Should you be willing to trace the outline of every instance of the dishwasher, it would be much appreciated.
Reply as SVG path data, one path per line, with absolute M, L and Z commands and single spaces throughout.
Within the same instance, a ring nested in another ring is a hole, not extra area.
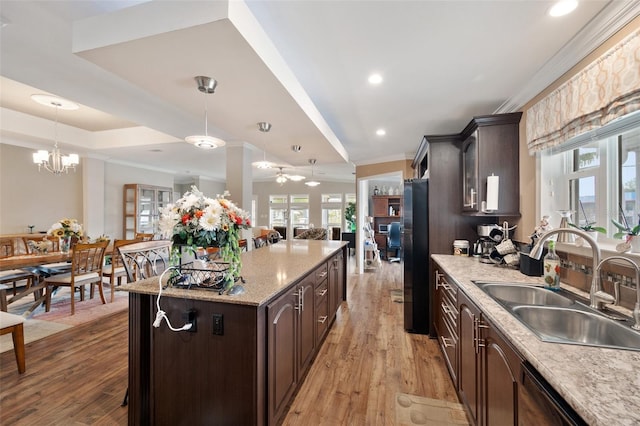
M 521 363 L 520 386 L 518 394 L 518 422 L 519 426 L 541 425 L 588 425 L 567 403 L 540 374 L 531 364 L 525 361 Z

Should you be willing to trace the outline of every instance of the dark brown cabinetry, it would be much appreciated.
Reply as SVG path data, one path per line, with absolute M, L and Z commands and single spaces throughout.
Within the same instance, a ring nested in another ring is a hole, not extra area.
M 519 125 L 521 113 L 514 113 L 474 117 L 461 134 L 462 145 L 461 154 L 462 184 L 462 211 L 466 215 L 520 216 L 519 209 Z M 498 210 L 483 211 L 483 202 L 487 200 L 487 177 L 492 175 L 498 176 L 499 180 L 498 190 Z
M 460 359 L 458 376 L 459 392 L 461 399 L 474 423 L 478 425 L 517 425 L 518 374 L 522 360 L 501 335 L 491 324 L 484 320 L 480 311 L 463 292 L 458 292 L 458 305 L 460 334 L 459 349 Z
M 242 304 L 216 294 L 197 293 L 204 300 L 187 298 L 184 293 L 170 287 L 162 294 L 162 306 L 173 324 L 184 324 L 184 313 L 195 311 L 198 327 L 192 332 L 174 333 L 166 327 L 153 327 L 157 295 L 148 293 L 147 286 L 157 287 L 156 278 L 131 283 L 129 318 L 129 424 L 143 425 L 156 424 L 260 425 L 279 424 L 291 400 L 307 373 L 330 326 L 341 301 L 334 302 L 336 295 L 343 300 L 346 295 L 346 266 L 343 248 L 328 256 L 305 252 L 304 260 L 317 255 L 317 261 L 310 262 L 308 272 L 291 281 L 284 287 L 274 290 L 265 302 Z M 252 264 L 254 252 L 249 252 L 244 260 L 244 268 L 252 271 L 258 265 L 264 270 L 264 260 Z M 278 265 L 283 263 L 284 252 L 275 251 L 271 254 Z
M 438 338 L 438 342 L 441 348 L 448 370 L 455 384 L 457 381 L 458 359 L 457 353 L 458 335 L 457 286 L 443 274 L 437 270 L 435 271 L 436 289 L 436 302 L 435 306 L 438 310 L 436 315 L 435 328 Z
M 269 357 L 268 365 L 269 389 L 268 393 L 269 409 L 269 418 L 276 419 L 282 416 L 291 397 L 304 373 L 309 366 L 315 353 L 316 344 L 315 281 L 315 273 L 309 275 L 292 289 L 267 306 L 268 331 L 268 354 L 274 355 Z
M 343 262 L 344 264 L 343 253 L 337 253 L 328 263 L 328 285 L 330 289 L 329 294 L 329 313 L 330 311 L 333 319 L 343 298 L 343 289 L 342 284 L 344 277 Z

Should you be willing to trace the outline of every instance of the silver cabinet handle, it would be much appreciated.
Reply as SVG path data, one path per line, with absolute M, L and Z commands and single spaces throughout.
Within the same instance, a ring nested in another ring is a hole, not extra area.
M 320 292 L 316 294 L 320 297 L 322 297 L 327 293 L 327 289 L 325 288 Z
M 324 324 L 326 321 L 328 317 L 329 316 L 321 316 L 320 318 L 319 316 L 318 322 L 322 324 Z
M 441 337 L 442 343 L 445 348 L 450 347 L 454 347 L 453 340 L 449 338 L 442 336 Z

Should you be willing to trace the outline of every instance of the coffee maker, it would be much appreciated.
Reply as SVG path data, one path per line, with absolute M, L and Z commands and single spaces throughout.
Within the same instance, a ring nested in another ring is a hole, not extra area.
M 500 260 L 500 258 L 492 259 L 492 255 L 496 256 L 498 252 L 494 250 L 496 245 L 500 244 L 502 241 L 510 238 L 510 231 L 512 231 L 518 226 L 509 227 L 509 223 L 505 221 L 503 225 L 491 224 L 478 225 L 477 230 L 479 238 L 474 244 L 473 249 L 473 256 L 479 258 L 481 263 L 495 263 L 495 260 Z
M 473 256 L 479 258 L 481 263 L 494 263 L 491 257 L 496 245 L 500 243 L 504 238 L 509 238 L 508 234 L 510 230 L 506 224 L 502 227 L 496 224 L 484 224 L 482 225 L 478 225 L 477 230 L 479 238 L 473 245 Z M 505 236 L 505 231 L 507 235 Z

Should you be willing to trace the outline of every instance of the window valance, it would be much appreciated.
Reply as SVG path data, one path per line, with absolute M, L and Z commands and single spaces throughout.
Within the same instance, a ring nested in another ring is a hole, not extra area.
M 640 110 L 640 28 L 622 40 L 603 55 L 528 110 L 526 117 L 527 142 L 530 154 L 548 148 L 560 145 L 573 137 L 596 129 L 623 115 Z

